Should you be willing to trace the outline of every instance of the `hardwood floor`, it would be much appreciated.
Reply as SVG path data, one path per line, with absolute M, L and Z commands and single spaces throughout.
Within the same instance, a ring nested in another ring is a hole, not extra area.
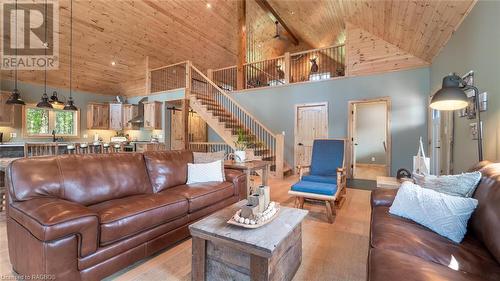
M 386 165 L 370 164 L 364 164 L 358 163 L 355 170 L 354 177 L 355 179 L 372 180 L 376 180 L 377 176 L 386 176 L 387 174 L 387 170 Z
M 293 280 L 297 281 L 304 280 L 328 280 L 357 281 L 366 280 L 366 264 L 368 255 L 370 208 L 369 199 L 370 195 L 369 191 L 354 189 L 347 189 L 347 196 L 337 214 L 334 224 L 327 223 L 325 208 L 323 204 L 306 202 L 305 209 L 310 211 L 303 224 L 303 252 L 302 263 Z M 117 280 L 121 281 L 130 280 L 179 280 L 186 281 L 191 280 L 191 239 L 187 239 L 177 245 L 150 258 L 141 261 L 105 279 L 108 280 Z M 270 180 L 272 200 L 277 201 L 286 206 L 293 207 L 293 198 L 289 197 L 287 192 L 291 184 L 297 181 L 297 177 L 290 177 L 284 180 Z M 5 215 L 3 211 L 0 215 L 0 277 L 12 275 L 11 268 L 8 257 L 5 219 Z

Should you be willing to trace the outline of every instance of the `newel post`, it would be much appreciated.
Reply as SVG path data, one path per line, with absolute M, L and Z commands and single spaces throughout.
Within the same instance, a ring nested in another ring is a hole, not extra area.
M 282 133 L 276 135 L 276 152 L 275 163 L 276 167 L 275 169 L 277 178 L 282 179 L 284 175 L 284 147 L 285 137 L 284 133 Z
M 212 81 L 213 81 L 213 69 L 207 69 L 207 78 Z
M 289 52 L 286 52 L 284 55 L 284 81 L 285 84 L 289 84 L 290 83 L 291 73 L 291 57 Z

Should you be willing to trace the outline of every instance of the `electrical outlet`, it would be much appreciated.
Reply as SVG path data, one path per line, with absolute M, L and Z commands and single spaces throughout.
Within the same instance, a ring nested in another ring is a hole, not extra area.
M 17 133 L 10 133 L 10 137 L 12 138 L 16 138 L 17 137 Z
M 371 157 L 371 161 L 374 162 L 376 161 L 375 157 Z

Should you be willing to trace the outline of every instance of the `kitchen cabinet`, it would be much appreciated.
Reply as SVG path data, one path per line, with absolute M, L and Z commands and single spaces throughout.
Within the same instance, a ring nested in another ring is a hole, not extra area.
M 128 104 L 124 104 L 123 107 L 123 129 L 136 130 L 140 128 L 137 124 L 129 123 L 130 119 L 131 120 L 138 115 L 138 106 L 136 105 Z
M 166 145 L 162 143 L 136 143 L 135 146 L 136 152 L 156 151 L 162 151 L 167 150 Z
M 124 125 L 123 118 L 123 104 L 117 103 L 110 103 L 109 106 L 109 129 L 118 131 L 123 129 Z
M 8 92 L 0 92 L 0 126 L 5 126 L 9 127 L 13 126 L 14 120 L 14 107 L 15 106 L 6 104 L 6 102 L 11 94 Z
M 155 101 L 153 102 L 145 102 L 144 105 L 144 123 L 143 125 L 144 129 L 161 130 L 162 128 L 162 103 L 160 102 Z
M 109 129 L 109 104 L 103 103 L 89 103 L 87 106 L 87 129 L 96 129 L 105 130 Z

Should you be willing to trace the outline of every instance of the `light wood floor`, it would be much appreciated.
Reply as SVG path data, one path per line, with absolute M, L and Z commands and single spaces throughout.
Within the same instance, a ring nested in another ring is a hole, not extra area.
M 387 169 L 385 165 L 371 164 L 364 164 L 358 163 L 357 165 L 356 163 L 356 168 L 354 174 L 354 179 L 373 180 L 377 180 L 375 179 L 379 176 L 386 176 L 387 174 Z
M 305 208 L 311 211 L 303 223 L 303 254 L 302 263 L 294 279 L 295 281 L 308 280 L 336 280 L 349 281 L 366 280 L 366 265 L 368 252 L 370 209 L 369 202 L 370 192 L 364 190 L 348 189 L 347 197 L 338 211 L 334 224 L 327 223 L 324 205 L 306 203 Z M 141 261 L 111 276 L 105 280 L 182 280 L 188 281 L 191 277 L 191 238 L 151 258 Z M 271 180 L 270 184 L 272 189 L 271 193 L 272 199 L 286 206 L 293 206 L 293 198 L 289 197 L 287 192 L 291 184 L 296 181 L 298 177 L 290 177 L 281 181 Z M 0 213 L 0 276 L 12 275 L 8 257 L 5 220 L 4 213 Z

